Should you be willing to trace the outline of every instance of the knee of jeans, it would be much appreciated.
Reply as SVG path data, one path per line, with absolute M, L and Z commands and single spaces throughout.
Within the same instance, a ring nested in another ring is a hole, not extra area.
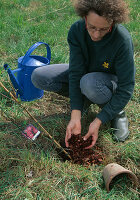
M 40 78 L 39 75 L 37 67 L 32 73 L 31 78 L 31 80 L 34 86 L 38 88 L 38 83 Z
M 53 79 L 49 73 L 47 74 L 42 73 L 42 71 L 38 68 L 36 68 L 33 72 L 31 76 L 31 80 L 33 84 L 36 88 L 38 88 L 42 90 L 52 91 L 54 92 L 59 91 L 62 87 L 62 83 L 57 82 L 54 80 Z
M 42 73 L 39 68 L 37 68 L 32 72 L 31 79 L 31 80 L 34 86 L 37 88 L 44 90 L 46 90 L 52 83 L 51 79 L 48 78 L 46 74 Z
M 108 102 L 111 97 L 111 94 L 110 90 L 103 85 L 99 82 L 96 80 L 92 80 L 92 84 L 91 81 L 86 77 L 82 77 L 80 81 L 80 86 L 82 94 L 86 96 L 89 100 L 96 104 L 103 104 Z

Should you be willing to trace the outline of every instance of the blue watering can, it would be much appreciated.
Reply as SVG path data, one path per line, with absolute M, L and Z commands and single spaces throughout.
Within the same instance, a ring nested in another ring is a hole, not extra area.
M 17 96 L 20 96 L 21 100 L 24 101 L 30 101 L 41 98 L 43 96 L 44 92 L 44 91 L 39 89 L 35 87 L 34 86 L 31 81 L 31 75 L 34 69 L 50 64 L 51 56 L 51 51 L 49 45 L 43 42 L 38 42 L 29 48 L 30 49 L 26 52 L 25 56 L 20 57 L 18 60 L 18 68 L 14 70 L 11 70 L 7 63 L 4 65 L 5 71 L 6 69 L 8 73 L 11 81 L 13 85 L 16 90 L 17 94 Z M 35 55 L 31 55 L 31 54 L 40 44 L 44 44 L 46 47 L 47 53 L 47 57 L 44 57 Z M 17 72 L 17 76 L 13 75 Z

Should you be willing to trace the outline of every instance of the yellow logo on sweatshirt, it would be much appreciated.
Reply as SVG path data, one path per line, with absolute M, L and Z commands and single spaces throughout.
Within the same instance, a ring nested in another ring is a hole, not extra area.
M 101 65 L 105 68 L 109 68 L 109 63 L 105 62 L 103 62 L 105 63 Z

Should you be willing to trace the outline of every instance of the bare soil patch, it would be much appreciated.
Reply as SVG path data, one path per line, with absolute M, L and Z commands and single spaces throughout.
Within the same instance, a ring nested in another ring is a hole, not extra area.
M 74 163 L 76 164 L 85 165 L 89 165 L 96 164 L 98 165 L 102 163 L 104 158 L 104 156 L 100 148 L 96 146 L 94 146 L 94 149 L 85 149 L 91 144 L 92 140 L 92 137 L 89 137 L 85 142 L 80 134 L 77 135 L 72 135 L 68 142 L 69 142 L 70 150 L 69 152 L 71 157 L 72 157 Z

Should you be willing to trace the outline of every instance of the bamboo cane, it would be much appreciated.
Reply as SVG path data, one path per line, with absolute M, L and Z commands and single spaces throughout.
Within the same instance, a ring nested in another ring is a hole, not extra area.
M 23 106 L 13 94 L 1 83 L 3 82 L 0 82 L 0 86 L 8 93 L 9 93 L 11 97 L 12 97 L 14 101 L 18 103 L 23 109 L 23 110 L 27 112 L 30 117 L 36 122 L 47 135 L 58 147 L 59 148 L 72 160 L 71 156 L 67 153 L 61 145 L 53 138 L 43 126 L 39 123 L 35 117 L 31 115 L 29 111 Z

